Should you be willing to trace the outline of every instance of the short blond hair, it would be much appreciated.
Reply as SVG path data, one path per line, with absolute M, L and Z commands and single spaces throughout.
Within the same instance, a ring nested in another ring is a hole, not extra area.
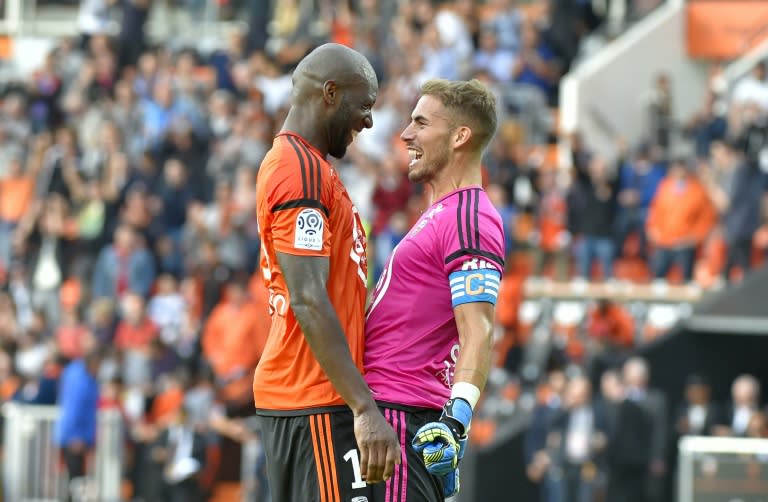
M 430 79 L 421 86 L 421 96 L 432 96 L 440 100 L 451 115 L 455 126 L 464 125 L 469 127 L 472 131 L 472 145 L 478 152 L 482 152 L 495 134 L 497 127 L 496 99 L 492 92 L 477 79 L 466 81 L 451 81 L 443 79 Z

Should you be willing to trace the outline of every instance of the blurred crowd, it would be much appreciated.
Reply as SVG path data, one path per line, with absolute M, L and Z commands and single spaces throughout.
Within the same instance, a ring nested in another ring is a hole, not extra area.
M 706 436 L 768 438 L 768 409 L 761 407 L 761 393 L 759 381 L 749 374 L 740 375 L 732 383 L 730 400 L 726 403 L 713 402 L 711 385 L 703 375 L 693 374 L 689 376 L 682 396 L 666 396 L 660 391 L 649 386 L 649 367 L 642 358 L 633 357 L 617 368 L 606 371 L 596 380 L 578 373 L 567 373 L 555 368 L 547 374 L 531 426 L 526 432 L 524 450 L 526 473 L 530 480 L 539 485 L 540 501 L 545 502 L 584 502 L 621 500 L 631 502 L 657 502 L 668 500 L 668 485 L 672 484 L 677 461 L 676 444 L 682 436 Z
M 573 170 L 556 169 L 558 79 L 627 24 L 655 6 L 657 1 L 398 1 L 392 0 L 277 2 L 267 16 L 263 1 L 226 3 L 250 24 L 232 27 L 219 47 L 208 49 L 170 39 L 158 44 L 145 33 L 156 0 L 82 0 L 79 5 L 78 37 L 61 38 L 35 71 L 0 88 L 0 401 L 61 405 L 65 417 L 87 413 L 82 400 L 120 410 L 128 426 L 127 472 L 137 499 L 192 500 L 212 491 L 216 481 L 239 478 L 238 466 L 220 460 L 239 458 L 239 444 L 253 439 L 251 378 L 268 332 L 267 297 L 258 268 L 259 238 L 254 216 L 256 171 L 287 111 L 292 67 L 313 47 L 329 40 L 353 46 L 370 59 L 381 81 L 372 128 L 361 134 L 337 168 L 369 229 L 370 277 L 373 283 L 386 257 L 426 206 L 425 193 L 407 181 L 408 155 L 397 138 L 408 119 L 421 83 L 430 77 L 482 79 L 497 93 L 501 128 L 485 160 L 485 185 L 506 224 L 509 278 L 499 300 L 499 325 L 505 333 L 496 350 L 502 367 L 517 334 L 522 280 L 527 276 L 600 280 L 694 279 L 697 264 L 714 262 L 711 276 L 737 280 L 768 244 L 760 208 L 765 185 L 758 158 L 768 132 L 768 84 L 759 70 L 730 96 L 713 84 L 712 94 L 698 116 L 683 125 L 671 116 L 669 83 L 661 76 L 648 103 L 651 128 L 644 144 L 624 148 L 616 164 L 589 150 L 589 138 L 571 137 Z M 617 353 L 604 367 L 616 367 L 632 345 L 632 328 L 617 306 L 603 305 L 591 321 L 600 354 Z M 62 428 L 56 438 L 69 457 L 70 471 L 77 470 L 92 444 L 94 431 Z M 677 132 L 695 140 L 696 160 L 673 156 L 670 137 Z M 580 380 L 561 402 L 588 402 L 589 384 Z M 91 395 L 57 395 L 57 383 L 67 377 Z M 166 468 L 182 457 L 194 459 L 181 474 Z M 192 0 L 175 4 L 199 8 L 207 3 Z

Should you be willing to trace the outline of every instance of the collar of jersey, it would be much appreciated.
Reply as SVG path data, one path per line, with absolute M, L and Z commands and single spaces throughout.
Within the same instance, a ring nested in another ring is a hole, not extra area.
M 292 136 L 296 138 L 303 144 L 308 148 L 315 152 L 319 156 L 324 159 L 325 158 L 319 150 L 299 134 L 292 131 L 281 131 L 275 136 L 284 136 L 288 135 Z
M 443 201 L 459 192 L 468 190 L 473 189 L 482 189 L 482 185 L 472 184 L 474 185 L 470 185 L 463 187 L 459 188 L 445 195 L 440 199 L 436 201 L 431 205 L 433 205 L 437 204 Z

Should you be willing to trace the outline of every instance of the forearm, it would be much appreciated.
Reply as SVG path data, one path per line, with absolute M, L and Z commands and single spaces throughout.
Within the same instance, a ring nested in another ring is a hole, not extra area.
M 292 303 L 292 309 L 310 348 L 315 358 L 338 393 L 356 415 L 366 410 L 376 406 L 370 391 L 359 370 L 353 361 L 351 353 L 340 322 L 327 296 L 320 295 L 312 302 Z
M 475 386 L 482 392 L 487 380 L 491 365 L 492 355 L 492 346 L 493 324 L 484 318 L 481 325 L 471 328 L 471 332 L 465 334 L 462 338 L 454 375 L 454 383 L 461 382 L 469 383 Z

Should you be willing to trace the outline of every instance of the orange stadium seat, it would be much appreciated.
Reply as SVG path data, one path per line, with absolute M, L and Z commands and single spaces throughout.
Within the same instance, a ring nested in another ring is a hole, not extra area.
M 616 279 L 624 280 L 636 283 L 641 283 L 648 282 L 651 277 L 650 269 L 646 261 L 638 257 L 633 257 L 629 258 L 620 258 L 615 261 L 614 266 L 614 275 Z

